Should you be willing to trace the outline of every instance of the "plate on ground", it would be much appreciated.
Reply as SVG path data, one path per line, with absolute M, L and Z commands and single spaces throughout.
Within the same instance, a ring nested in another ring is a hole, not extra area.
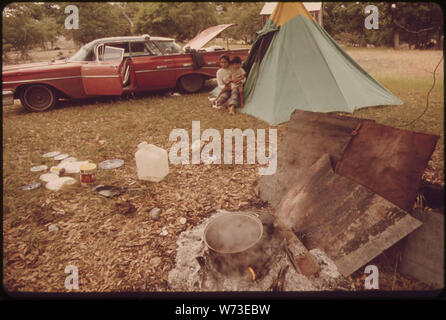
M 99 185 L 91 189 L 94 191 L 105 197 L 109 198 L 120 195 L 121 194 L 125 191 L 121 189 L 121 188 L 113 186 L 105 185 Z
M 60 152 L 58 151 L 52 151 L 54 152 L 49 152 L 43 155 L 42 157 L 44 157 L 49 158 L 54 157 L 60 154 Z
M 69 157 L 64 159 L 59 163 L 61 164 L 69 162 L 73 162 L 77 161 L 77 158 L 73 157 Z
M 57 174 L 53 173 L 45 173 L 40 176 L 40 180 L 41 180 L 45 182 L 49 182 L 53 180 L 57 179 L 60 177 Z
M 104 169 L 114 169 L 119 167 L 123 165 L 124 163 L 124 161 L 120 159 L 109 159 L 111 160 L 106 160 L 99 163 L 99 168 Z
M 67 158 L 70 156 L 67 154 L 60 154 L 56 156 L 55 155 L 54 160 L 62 160 Z
M 74 162 L 69 162 L 63 163 L 61 166 L 60 163 L 57 167 L 61 169 L 63 168 L 67 174 L 79 173 L 80 171 L 80 166 L 83 164 L 88 163 L 88 161 L 72 161 Z
M 41 185 L 41 183 L 39 182 L 36 182 L 32 183 L 23 187 L 22 188 L 23 191 L 27 191 L 39 188 Z
M 35 166 L 30 168 L 31 173 L 32 172 L 35 172 L 44 171 L 48 169 L 48 166 L 44 165 L 38 165 L 40 166 Z
M 46 184 L 46 188 L 50 190 L 55 191 L 60 190 L 63 186 L 67 185 L 71 185 L 76 183 L 77 182 L 74 178 L 68 177 L 62 177 L 50 181 Z

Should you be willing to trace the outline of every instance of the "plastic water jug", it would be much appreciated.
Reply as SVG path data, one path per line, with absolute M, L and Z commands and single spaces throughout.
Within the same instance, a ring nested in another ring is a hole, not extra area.
M 167 151 L 161 148 L 154 145 L 148 143 L 144 141 L 139 144 L 137 152 L 135 153 L 135 157 L 137 169 L 137 173 L 138 179 L 143 180 L 155 182 L 159 182 L 169 173 L 168 156 Z

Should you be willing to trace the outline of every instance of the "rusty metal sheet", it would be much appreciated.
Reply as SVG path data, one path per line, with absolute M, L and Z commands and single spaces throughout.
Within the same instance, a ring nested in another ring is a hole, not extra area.
M 325 154 L 307 170 L 306 175 L 291 187 L 281 201 L 275 214 L 279 222 L 292 229 L 296 232 L 307 249 L 321 248 L 335 263 L 340 273 L 347 276 L 358 269 L 421 225 L 422 223 L 397 206 L 363 186 L 334 172 L 329 155 Z
M 341 160 L 337 163 L 336 172 L 361 184 L 407 211 L 411 213 L 417 194 L 423 173 L 431 157 L 439 136 L 398 129 L 380 124 L 365 121 L 358 130 L 358 134 L 354 136 L 347 147 Z
M 332 114 L 295 110 L 288 124 L 287 131 L 280 144 L 278 155 L 277 171 L 274 175 L 262 177 L 258 185 L 259 197 L 264 201 L 268 201 L 273 207 L 277 206 L 289 187 L 299 180 L 305 174 L 309 167 L 317 161 L 324 153 L 328 153 L 332 157 L 334 166 L 341 158 L 351 138 L 351 134 L 361 121 L 372 122 L 371 120 L 363 120 L 351 117 L 341 116 Z
M 418 209 L 412 213 L 413 216 L 423 222 L 422 226 L 407 237 L 404 250 L 401 261 L 398 267 L 400 272 L 415 278 L 435 288 L 444 289 L 444 252 L 445 243 L 444 226 L 444 213 L 440 213 L 431 211 L 425 211 Z

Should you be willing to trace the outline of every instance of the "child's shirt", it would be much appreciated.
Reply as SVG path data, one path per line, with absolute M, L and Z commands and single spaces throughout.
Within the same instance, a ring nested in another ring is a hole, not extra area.
M 231 80 L 234 81 L 239 78 L 242 77 L 244 78 L 237 84 L 233 82 L 231 84 L 231 88 L 235 88 L 241 85 L 245 82 L 245 78 L 244 77 L 246 73 L 244 69 L 243 68 L 240 68 L 236 69 L 232 69 L 231 72 Z

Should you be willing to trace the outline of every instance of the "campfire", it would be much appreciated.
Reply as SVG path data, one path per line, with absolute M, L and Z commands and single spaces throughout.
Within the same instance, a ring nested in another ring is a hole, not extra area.
M 168 278 L 170 289 L 176 291 L 306 291 L 333 290 L 344 280 L 331 260 L 320 249 L 315 249 L 308 252 L 308 257 L 314 260 L 313 270 L 301 263 L 303 258 L 295 255 L 297 254 L 290 244 L 288 236 L 281 226 L 274 225 L 274 217 L 268 213 L 244 212 L 229 212 L 220 210 L 193 229 L 184 232 L 179 236 L 176 262 L 176 266 L 169 274 Z M 310 271 L 316 271 L 311 274 L 302 274 Z

